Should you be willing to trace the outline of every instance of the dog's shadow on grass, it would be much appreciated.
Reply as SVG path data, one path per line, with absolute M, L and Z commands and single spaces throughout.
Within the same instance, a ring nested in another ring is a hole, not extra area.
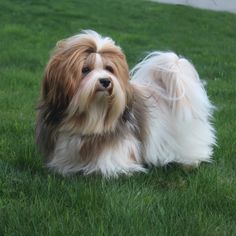
M 47 184 L 47 178 L 50 177 L 52 181 L 56 184 L 56 183 L 65 182 L 68 186 L 73 185 L 80 185 L 92 187 L 93 186 L 99 186 L 99 188 L 108 189 L 112 187 L 114 191 L 119 188 L 123 186 L 129 187 L 131 188 L 142 189 L 142 187 L 147 188 L 161 189 L 163 191 L 173 189 L 183 189 L 188 187 L 190 183 L 196 176 L 199 172 L 206 164 L 202 164 L 200 168 L 192 169 L 186 168 L 178 164 L 173 163 L 163 167 L 155 167 L 147 168 L 147 173 L 135 173 L 131 175 L 121 175 L 116 177 L 108 178 L 104 178 L 101 174 L 97 173 L 89 175 L 85 175 L 82 173 L 66 176 L 62 176 L 47 169 L 36 150 L 33 150 L 31 157 L 19 157 L 10 163 L 8 164 L 11 168 L 13 172 L 24 173 L 24 175 L 30 176 L 32 179 L 37 178 L 41 178 L 43 182 Z

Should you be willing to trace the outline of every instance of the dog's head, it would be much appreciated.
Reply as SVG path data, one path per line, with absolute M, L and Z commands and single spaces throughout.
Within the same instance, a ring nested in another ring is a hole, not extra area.
M 119 118 L 124 111 L 130 91 L 129 78 L 129 71 L 125 56 L 119 47 L 109 38 L 104 38 L 95 32 L 90 30 L 58 42 L 53 52 L 46 69 L 42 89 L 42 93 L 41 106 L 43 107 L 44 121 L 52 125 L 57 124 L 63 129 L 75 130 L 83 135 L 99 134 L 113 130 Z

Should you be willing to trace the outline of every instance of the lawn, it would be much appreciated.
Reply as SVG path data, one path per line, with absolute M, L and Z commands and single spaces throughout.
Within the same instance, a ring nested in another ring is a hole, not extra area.
M 180 6 L 164 5 L 146 1 L 123 0 L 57 1 L 4 0 L 0 2 L 0 207 L 0 235 L 20 235 L 24 236 L 41 235 L 173 235 L 236 235 L 236 60 L 236 15 L 206 11 Z M 188 171 L 176 165 L 171 165 L 165 168 L 151 168 L 147 174 L 136 174 L 130 177 L 123 176 L 117 179 L 106 180 L 99 175 L 83 176 L 64 178 L 49 172 L 44 168 L 34 143 L 35 109 L 39 94 L 43 71 L 51 50 L 58 40 L 77 33 L 82 29 L 89 28 L 110 36 L 124 49 L 130 68 L 150 50 L 172 50 L 192 60 L 203 79 L 207 81 L 207 88 L 210 98 L 217 107 L 214 122 L 217 130 L 218 144 L 214 153 L 214 162 L 210 164 L 202 164 L 198 170 Z

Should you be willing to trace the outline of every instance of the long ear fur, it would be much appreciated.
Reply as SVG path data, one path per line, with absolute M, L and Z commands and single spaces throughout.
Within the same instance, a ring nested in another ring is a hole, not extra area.
M 74 92 L 75 82 L 72 75 L 68 74 L 65 67 L 65 61 L 62 53 L 58 53 L 58 47 L 57 52 L 53 55 L 48 64 L 45 71 L 43 83 L 42 82 L 41 98 L 38 106 L 38 110 L 36 130 L 36 141 L 39 147 L 43 154 L 47 156 L 54 147 L 54 141 L 56 137 L 55 131 L 58 126 L 65 116 L 65 112 L 73 96 Z

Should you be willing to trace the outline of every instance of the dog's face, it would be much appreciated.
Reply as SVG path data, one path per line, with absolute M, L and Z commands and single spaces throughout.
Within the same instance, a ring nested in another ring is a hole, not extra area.
M 130 91 L 129 80 L 129 71 L 125 57 L 120 48 L 109 38 L 104 38 L 92 31 L 86 31 L 83 33 L 58 42 L 56 47 L 46 68 L 42 91 L 42 101 L 45 112 L 45 118 L 46 122 L 53 124 L 57 123 L 61 128 L 70 129 L 79 132 L 83 135 L 96 134 L 111 131 L 115 126 L 118 119 L 124 111 Z

